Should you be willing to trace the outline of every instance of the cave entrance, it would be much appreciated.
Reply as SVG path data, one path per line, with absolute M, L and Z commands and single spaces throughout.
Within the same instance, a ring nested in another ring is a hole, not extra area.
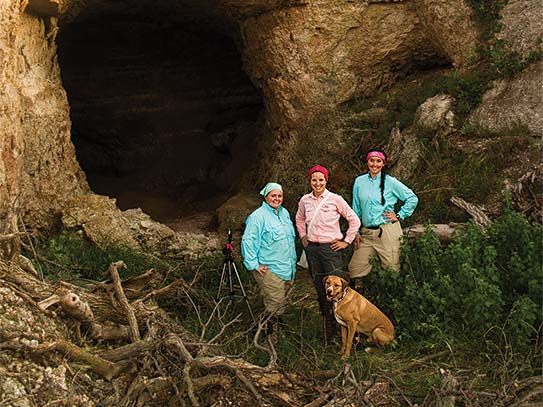
M 154 219 L 166 223 L 194 214 L 213 211 L 237 189 L 244 174 L 255 160 L 255 140 L 258 136 L 258 121 L 263 108 L 262 97 L 242 69 L 241 56 L 230 29 L 223 23 L 212 20 L 204 10 L 185 9 L 181 2 L 171 9 L 157 1 L 140 3 L 138 7 L 122 2 L 97 2 L 90 10 L 83 10 L 68 22 L 61 20 L 58 38 L 58 53 L 63 83 L 68 95 L 72 125 L 72 141 L 75 146 L 78 160 L 94 192 L 116 198 L 120 209 L 140 207 Z

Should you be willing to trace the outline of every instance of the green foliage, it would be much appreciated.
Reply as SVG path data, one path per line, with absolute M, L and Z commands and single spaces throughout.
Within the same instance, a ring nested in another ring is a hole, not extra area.
M 439 93 L 450 94 L 456 99 L 455 112 L 462 117 L 467 116 L 480 102 L 485 91 L 488 89 L 490 80 L 484 71 L 474 71 L 462 74 L 454 71 L 443 79 L 439 87 Z
M 428 220 L 434 223 L 439 223 L 455 221 L 462 222 L 466 220 L 466 214 L 449 203 L 452 196 L 461 196 L 469 202 L 482 202 L 501 188 L 502 180 L 495 176 L 510 166 L 510 157 L 527 149 L 531 142 L 521 128 L 517 128 L 513 137 L 502 136 L 496 141 L 488 141 L 484 150 L 475 152 L 467 151 L 458 147 L 446 138 L 438 136 L 426 141 L 421 146 L 421 159 L 415 171 L 411 186 L 421 198 L 419 205 L 414 215 L 415 221 L 422 222 Z M 485 137 L 490 138 L 490 134 L 472 134 L 472 138 Z
M 507 211 L 489 227 L 488 236 L 483 235 L 473 223 L 468 224 L 465 232 L 446 247 L 442 246 L 434 234 L 429 229 L 415 242 L 403 245 L 402 271 L 398 274 L 378 266 L 367 279 L 368 295 L 381 308 L 387 311 L 398 328 L 398 340 L 402 346 L 414 342 L 429 348 L 460 341 L 471 343 L 476 351 L 485 352 L 489 349 L 507 346 L 511 349 L 512 364 L 518 367 L 530 368 L 525 359 L 534 349 L 534 344 L 540 343 L 540 329 L 543 319 L 541 307 L 543 270 L 541 263 L 542 254 L 541 245 L 542 228 L 540 224 L 530 224 L 522 214 Z M 541 352 L 531 360 L 533 370 L 541 363 Z
M 38 244 L 37 249 L 39 267 L 49 278 L 75 279 L 79 278 L 97 280 L 102 280 L 109 277 L 106 273 L 110 263 L 121 260 L 125 262 L 128 267 L 119 269 L 119 273 L 122 279 L 140 274 L 151 268 L 161 271 L 167 267 L 166 262 L 123 246 L 112 246 L 101 248 L 93 244 L 76 233 L 66 231 L 59 235 Z M 33 258 L 33 253 L 27 253 L 28 258 Z
M 474 19 L 478 24 L 482 32 L 484 41 L 493 37 L 501 28 L 501 18 L 500 13 L 507 3 L 508 0 L 468 0 L 469 3 L 474 11 Z

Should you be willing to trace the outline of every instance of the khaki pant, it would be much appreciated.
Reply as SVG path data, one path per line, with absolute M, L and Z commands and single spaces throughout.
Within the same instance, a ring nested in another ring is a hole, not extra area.
M 263 274 L 253 270 L 253 275 L 260 288 L 265 310 L 267 313 L 279 316 L 283 314 L 287 303 L 287 294 L 293 285 L 294 280 L 287 281 L 280 278 L 270 271 Z
M 384 267 L 388 267 L 398 272 L 400 271 L 400 245 L 403 234 L 400 222 L 395 222 L 381 225 L 380 229 L 373 230 L 366 228 L 362 228 L 360 233 L 362 237 L 362 241 L 358 249 L 354 252 L 348 267 L 350 278 L 356 278 L 366 276 L 371 272 L 372 268 L 370 261 L 371 257 L 377 255 L 381 263 Z

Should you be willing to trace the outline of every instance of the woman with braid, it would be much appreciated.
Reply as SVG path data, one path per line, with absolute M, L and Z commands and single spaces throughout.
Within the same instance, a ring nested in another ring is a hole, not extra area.
M 395 178 L 386 173 L 385 167 L 387 159 L 385 152 L 379 149 L 372 149 L 367 153 L 366 160 L 369 172 L 358 176 L 355 180 L 353 188 L 353 209 L 362 222 L 362 228 L 353 242 L 354 250 L 349 266 L 349 273 L 354 285 L 360 285 L 361 278 L 369 274 L 372 268 L 370 261 L 371 256 L 377 255 L 382 265 L 398 272 L 400 271 L 400 244 L 403 233 L 400 222 L 412 214 L 418 203 L 418 198 L 413 191 Z M 404 202 L 396 214 L 394 211 L 395 204 L 399 201 Z

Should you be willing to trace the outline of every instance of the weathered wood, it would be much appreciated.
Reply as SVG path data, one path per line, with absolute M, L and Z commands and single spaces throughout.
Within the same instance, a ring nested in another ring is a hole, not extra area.
M 121 307 L 118 301 L 113 298 L 105 296 L 103 292 L 90 292 L 72 284 L 64 282 L 58 282 L 57 285 L 45 284 L 35 276 L 25 272 L 20 267 L 10 267 L 10 272 L 4 276 L 5 279 L 14 283 L 29 296 L 35 300 L 40 301 L 58 294 L 60 289 L 62 292 L 69 291 L 76 293 L 80 296 L 81 300 L 87 302 L 91 308 L 97 321 L 110 321 L 117 324 L 128 324 L 128 320 Z M 137 320 L 142 321 L 152 315 L 159 307 L 148 303 L 141 303 L 133 304 L 134 314 Z
M 139 326 L 135 315 L 133 310 L 128 301 L 122 287 L 120 277 L 117 269 L 121 267 L 126 268 L 126 264 L 122 261 L 118 261 L 110 264 L 108 271 L 112 277 L 114 289 L 118 299 L 119 300 L 128 320 L 130 329 L 130 338 L 132 342 L 139 341 L 141 338 L 139 331 Z
M 140 340 L 136 342 L 119 347 L 114 349 L 98 352 L 98 355 L 103 358 L 112 362 L 118 362 L 124 360 L 128 360 L 134 358 L 141 357 L 141 355 L 152 352 L 156 349 L 159 344 L 155 341 Z
M 486 213 L 486 209 L 482 206 L 470 203 L 459 197 L 455 196 L 450 199 L 452 203 L 461 208 L 465 210 L 473 219 L 476 224 L 477 224 L 481 231 L 486 232 L 486 229 L 490 223 L 490 219 Z
M 63 339 L 58 339 L 52 342 L 41 344 L 33 352 L 40 353 L 52 350 L 60 352 L 68 358 L 77 362 L 88 364 L 91 370 L 103 377 L 108 381 L 116 377 L 128 368 L 128 365 L 124 364 L 115 364 L 100 357 L 92 354 L 73 344 Z
M 403 229 L 404 235 L 413 240 L 417 239 L 429 228 L 433 231 L 441 242 L 446 243 L 450 242 L 455 236 L 463 230 L 465 225 L 460 223 L 451 223 L 447 224 L 435 224 L 425 225 L 419 224 L 410 226 Z

